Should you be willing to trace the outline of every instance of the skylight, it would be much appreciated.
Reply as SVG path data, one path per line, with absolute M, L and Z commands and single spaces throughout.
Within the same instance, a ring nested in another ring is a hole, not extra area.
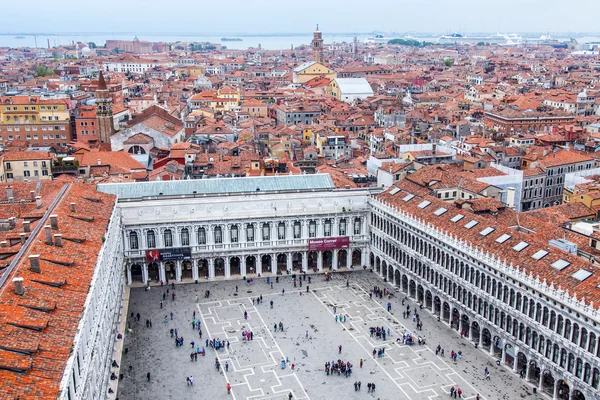
M 435 215 L 440 216 L 447 212 L 447 209 L 445 208 L 441 208 L 437 209 L 434 213 Z
M 455 223 L 459 221 L 464 218 L 464 215 L 460 214 L 458 214 L 452 218 L 451 221 Z
M 403 200 L 403 201 L 407 202 L 416 196 L 414 195 L 409 193 L 409 194 L 404 197 Z
M 571 264 L 569 262 L 562 259 L 560 259 L 558 260 L 552 264 L 550 265 L 554 268 L 558 270 L 562 270 Z
M 513 249 L 514 250 L 518 252 L 519 252 L 526 248 L 526 247 L 530 245 L 526 242 L 522 241 L 521 242 L 514 246 Z
M 427 206 L 431 204 L 431 202 L 427 200 L 425 200 L 421 202 L 418 206 L 419 208 L 423 209 L 427 207 Z
M 512 237 L 510 236 L 512 235 L 504 234 L 498 238 L 497 237 L 496 242 L 500 243 L 504 243 L 505 242 Z
M 397 187 L 394 187 L 389 193 L 391 194 L 389 195 L 394 195 L 400 191 L 401 189 Z
M 582 269 L 579 270 L 570 276 L 580 281 L 583 281 L 592 275 L 592 272 Z
M 478 224 L 478 221 L 472 220 L 471 221 L 467 223 L 464 227 L 467 229 L 470 229 Z
M 493 232 L 496 229 L 489 227 L 486 228 L 480 232 L 480 235 L 485 236 L 486 236 Z
M 547 251 L 543 250 L 539 250 L 539 251 L 532 255 L 532 258 L 536 259 L 534 260 L 539 260 L 546 256 L 548 254 L 550 254 Z

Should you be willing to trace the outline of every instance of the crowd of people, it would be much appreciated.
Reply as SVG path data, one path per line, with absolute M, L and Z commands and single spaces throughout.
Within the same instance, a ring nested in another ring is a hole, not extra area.
M 345 377 L 349 377 L 352 373 L 352 365 L 349 360 L 345 362 L 339 359 L 335 361 L 325 363 L 325 370 L 327 376 L 337 374 L 338 376 L 345 375 Z

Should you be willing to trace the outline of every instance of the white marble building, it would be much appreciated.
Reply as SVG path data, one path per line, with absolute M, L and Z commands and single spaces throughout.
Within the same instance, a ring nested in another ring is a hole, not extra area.
M 145 190 L 163 195 L 145 197 L 125 192 L 124 184 L 98 186 L 100 190 L 120 195 L 118 205 L 122 218 L 128 284 L 134 281 L 167 281 L 173 279 L 180 281 L 233 276 L 249 278 L 312 269 L 317 271 L 366 266 L 368 241 L 367 210 L 370 193 L 367 189 L 335 190 L 328 175 L 320 175 L 203 180 L 171 182 L 167 189 L 164 182 L 143 183 Z M 349 245 L 338 248 L 309 251 L 309 242 L 324 238 L 348 238 Z M 156 249 L 177 252 L 184 248 L 192 255 L 180 254 L 170 259 L 149 260 L 145 251 Z M 250 184 L 252 189 L 241 192 L 242 183 Z M 215 187 L 213 194 L 207 194 L 208 185 Z M 182 195 L 178 190 L 188 191 Z

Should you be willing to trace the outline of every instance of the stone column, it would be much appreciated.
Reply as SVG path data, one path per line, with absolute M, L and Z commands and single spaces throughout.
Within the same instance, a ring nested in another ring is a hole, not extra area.
M 363 248 L 362 250 L 361 248 L 361 268 L 363 265 L 367 265 L 368 261 L 368 255 L 367 248 Z
M 177 281 L 181 281 L 182 279 L 182 262 L 178 260 L 176 262 L 176 279 Z
M 319 272 L 321 272 L 323 268 L 323 256 L 322 251 L 317 251 L 317 268 Z
M 127 264 L 126 269 L 126 275 L 127 285 L 131 285 L 132 283 L 131 268 L 131 264 Z
M 271 253 L 271 272 L 272 274 L 276 274 L 277 272 L 277 254 L 273 253 L 272 255 Z
M 192 259 L 192 277 L 194 281 L 198 280 L 199 279 L 198 274 L 198 267 L 197 260 Z
M 166 285 L 166 275 L 164 262 L 161 261 L 159 265 L 159 280 L 165 283 Z
M 546 369 L 541 368 L 541 365 L 540 367 L 540 378 L 538 384 L 538 389 L 541 393 L 542 392 L 543 386 L 543 378 L 545 370 Z
M 286 239 L 287 243 L 292 243 L 292 242 L 294 238 L 293 225 L 294 221 L 290 220 L 286 220 L 288 221 L 285 221 L 286 225 Z
M 148 267 L 147 263 L 143 262 L 142 265 L 142 279 L 145 284 L 148 282 Z
M 262 277 L 262 254 L 260 254 L 255 256 L 256 270 L 256 274 L 258 277 L 259 273 Z
M 291 272 L 293 269 L 293 265 L 292 260 L 293 254 L 294 253 L 290 252 L 286 254 L 286 258 L 287 264 L 286 268 L 291 274 Z
M 347 251 L 347 258 L 346 262 L 347 268 L 353 267 L 352 266 L 352 255 L 353 249 L 349 247 L 350 248 L 346 249 Z
M 332 270 L 337 270 L 338 268 L 338 256 L 339 258 L 338 251 L 339 251 L 338 249 L 334 249 L 333 251 L 332 249 Z
M 270 223 L 270 242 L 272 243 L 276 243 L 278 239 L 278 231 L 277 233 L 278 227 L 278 222 L 273 221 L 273 222 Z
M 224 263 L 225 273 L 225 277 L 228 278 L 231 276 L 230 267 L 230 258 L 228 257 L 224 257 Z
M 301 235 L 302 239 L 307 239 L 309 236 L 309 220 L 305 220 L 300 223 L 302 224 L 301 229 L 302 234 Z
M 213 258 L 209 258 L 208 261 L 208 272 L 209 278 L 214 278 L 215 276 L 215 271 L 214 260 Z
M 247 272 L 246 271 L 246 256 L 240 256 L 240 273 L 242 277 L 246 276 Z
M 303 271 L 307 271 L 308 269 L 308 253 L 307 251 L 303 251 L 302 254 L 302 269 Z
M 513 372 L 518 373 L 517 369 L 518 359 L 519 347 L 517 346 L 513 346 L 514 354 Z

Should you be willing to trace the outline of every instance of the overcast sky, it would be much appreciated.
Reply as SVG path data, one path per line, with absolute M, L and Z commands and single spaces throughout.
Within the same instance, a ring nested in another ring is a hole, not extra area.
M 171 2 L 163 0 L 79 0 L 36 0 L 14 1 L 0 0 L 2 20 L 0 24 L 0 32 L 41 32 L 45 33 L 76 32 L 199 33 L 296 33 L 311 32 L 317 23 L 323 32 L 370 32 L 374 30 L 388 32 L 445 32 L 450 31 L 473 32 L 479 31 L 496 32 L 600 32 L 600 0 L 371 0 L 228 0 L 224 1 L 188 0 Z

